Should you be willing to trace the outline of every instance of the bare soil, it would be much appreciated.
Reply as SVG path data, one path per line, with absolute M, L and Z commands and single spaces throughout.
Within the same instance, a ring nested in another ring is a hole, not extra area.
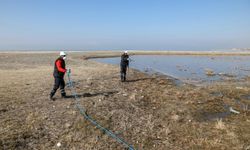
M 85 107 L 90 115 L 103 125 L 127 141 L 137 149 L 151 150 L 180 149 L 250 149 L 250 79 L 247 78 L 242 81 L 228 81 L 211 85 L 197 86 L 186 84 L 178 84 L 169 77 L 156 75 L 148 75 L 136 70 L 130 69 L 128 75 L 128 82 L 123 83 L 119 81 L 119 66 L 104 64 L 84 59 L 85 53 L 71 53 L 68 55 L 67 66 L 72 69 L 72 79 L 80 101 L 81 105 Z M 75 106 L 75 102 L 74 98 L 61 99 L 59 90 L 55 97 L 55 101 L 48 100 L 48 97 L 53 85 L 54 80 L 52 75 L 54 62 L 58 55 L 54 53 L 0 53 L 0 149 L 83 149 L 88 150 L 97 149 L 125 149 L 122 145 L 106 135 L 83 118 Z M 66 89 L 67 95 L 73 95 L 67 85 Z M 229 111 L 231 108 L 240 112 L 240 114 L 236 114 Z M 61 142 L 61 146 L 56 145 Z M 68 81 L 65 76 L 65 81 Z

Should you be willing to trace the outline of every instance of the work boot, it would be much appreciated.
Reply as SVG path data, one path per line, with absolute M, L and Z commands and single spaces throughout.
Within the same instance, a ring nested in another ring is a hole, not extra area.
M 54 94 L 52 92 L 49 96 L 49 100 L 55 101 L 55 99 L 53 97 Z
M 67 98 L 66 93 L 61 93 L 61 97 L 63 98 Z

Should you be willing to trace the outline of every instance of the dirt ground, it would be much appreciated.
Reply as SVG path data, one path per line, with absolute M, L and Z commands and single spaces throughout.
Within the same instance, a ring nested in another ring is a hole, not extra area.
M 85 107 L 88 113 L 105 127 L 109 129 L 132 145 L 137 149 L 151 150 L 153 149 L 160 150 L 173 149 L 177 150 L 188 149 L 241 149 L 246 150 L 250 148 L 250 77 L 240 81 L 228 81 L 211 85 L 197 86 L 186 84 L 180 84 L 173 80 L 169 77 L 157 75 L 147 75 L 136 70 L 130 69 L 128 75 L 128 82 L 123 83 L 119 81 L 119 70 L 118 66 L 103 64 L 89 60 L 83 59 L 84 53 L 71 53 L 68 55 L 67 66 L 72 69 L 72 77 L 81 105 Z M 54 53 L 0 53 L 0 149 L 71 149 L 75 150 L 82 149 L 88 150 L 113 149 L 124 149 L 124 147 L 95 127 L 83 118 L 75 106 L 75 102 L 74 98 L 61 99 L 59 92 L 55 95 L 55 101 L 48 100 L 48 96 L 52 88 L 54 80 L 52 75 L 54 62 L 58 55 Z M 67 95 L 73 95 L 67 85 L 66 89 Z M 233 109 L 240 112 L 239 114 L 229 111 Z M 66 76 L 64 81 L 68 82 Z

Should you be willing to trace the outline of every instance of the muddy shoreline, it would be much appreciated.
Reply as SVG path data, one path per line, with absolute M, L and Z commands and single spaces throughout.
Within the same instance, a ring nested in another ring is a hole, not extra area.
M 67 66 L 72 69 L 72 80 L 74 81 L 76 90 L 79 95 L 81 105 L 87 109 L 89 114 L 104 126 L 109 129 L 132 145 L 137 149 L 157 149 L 161 150 L 168 149 L 245 149 L 249 148 L 250 130 L 249 131 L 250 118 L 249 120 L 250 112 L 249 108 L 250 102 L 250 79 L 246 78 L 242 83 L 235 81 L 229 81 L 198 87 L 186 84 L 182 85 L 178 85 L 170 78 L 156 74 L 148 75 L 135 70 L 130 70 L 128 77 L 128 82 L 122 84 L 119 80 L 119 69 L 117 66 L 99 63 L 91 60 L 85 60 L 87 55 L 84 53 L 70 53 L 67 62 Z M 32 53 L 33 54 L 6 53 L 1 53 L 0 58 L 0 76 L 1 80 L 0 87 L 0 149 L 124 149 L 124 147 L 98 130 L 82 117 L 75 107 L 74 98 L 62 99 L 58 93 L 54 102 L 48 100 L 48 95 L 53 85 L 53 79 L 52 74 L 54 61 L 58 54 Z M 230 107 L 239 112 L 239 115 L 228 111 Z M 71 95 L 69 87 L 66 87 L 67 94 Z M 61 142 L 60 148 L 56 145 Z
M 213 51 L 132 51 L 134 50 L 128 52 L 130 53 L 128 54 L 133 55 L 180 55 L 189 56 L 187 55 L 194 56 L 249 56 L 250 54 L 250 52 L 231 52 Z M 94 52 L 86 52 L 84 55 L 84 59 L 99 58 L 103 58 L 118 57 L 122 54 L 121 53 L 120 51 L 98 51 Z

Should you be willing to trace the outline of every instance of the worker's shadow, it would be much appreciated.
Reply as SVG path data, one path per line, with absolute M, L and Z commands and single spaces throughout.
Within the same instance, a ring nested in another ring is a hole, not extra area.
M 109 91 L 107 92 L 103 92 L 91 93 L 87 93 L 72 95 L 68 95 L 64 98 L 78 98 L 89 97 L 100 96 L 98 95 L 108 96 L 119 92 L 117 91 Z
M 152 78 L 138 78 L 140 79 L 127 80 L 125 81 L 128 82 L 135 82 L 142 81 L 150 79 L 154 79 Z

